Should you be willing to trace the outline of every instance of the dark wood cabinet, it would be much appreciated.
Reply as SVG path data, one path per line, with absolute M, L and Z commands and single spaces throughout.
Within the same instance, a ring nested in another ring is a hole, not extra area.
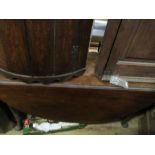
M 107 80 L 110 76 L 115 74 L 135 80 L 138 76 L 138 81 L 147 80 L 151 81 L 154 77 L 155 51 L 154 43 L 155 39 L 155 24 L 154 20 L 108 20 L 108 24 L 106 29 L 101 48 L 98 56 L 95 76 L 94 71 L 97 53 L 89 53 L 87 63 L 87 68 L 85 73 L 79 77 L 68 80 L 49 84 L 39 83 L 26 83 L 19 80 L 12 80 L 0 75 L 0 100 L 8 104 L 9 106 L 25 113 L 57 121 L 92 123 L 99 123 L 126 119 L 155 105 L 155 83 L 146 83 L 128 82 L 129 88 L 125 89 L 115 85 L 110 84 L 109 81 L 102 81 L 97 78 L 96 75 L 101 79 L 103 78 Z M 66 78 L 70 77 L 69 73 L 74 73 L 71 75 L 77 75 L 77 72 L 85 69 L 85 65 L 87 56 L 87 50 L 89 42 L 92 20 L 0 20 L 0 69 L 2 73 L 6 72 L 9 76 L 11 75 L 20 79 L 25 79 L 44 80 L 53 80 L 61 77 Z
M 107 26 L 107 30 L 106 35 L 103 42 L 102 48 L 99 55 L 99 59 L 96 70 L 96 74 L 101 78 L 104 80 L 109 80 L 110 76 L 114 75 L 118 75 L 130 81 L 145 82 L 155 82 L 155 20 L 133 20 L 128 19 L 124 20 L 113 20 L 109 21 L 109 25 Z M 110 41 L 112 42 L 108 50 L 107 49 L 108 44 Z M 114 34 L 111 38 L 111 36 L 114 30 Z M 104 61 L 107 62 L 103 64 Z M 107 54 L 107 57 L 104 56 Z
M 80 74 L 84 72 L 87 56 L 90 37 L 91 28 L 92 24 L 92 20 L 71 20 L 66 19 L 62 20 L 0 20 L 0 69 L 1 73 L 9 76 L 27 81 L 53 81 L 60 80 Z

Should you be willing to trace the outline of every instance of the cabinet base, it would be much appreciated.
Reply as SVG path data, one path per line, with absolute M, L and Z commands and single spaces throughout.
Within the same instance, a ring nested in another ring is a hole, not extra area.
M 2 74 L 8 78 L 11 79 L 18 79 L 28 83 L 38 82 L 45 83 L 57 82 L 67 80 L 73 78 L 71 77 L 76 77 L 81 75 L 85 72 L 85 68 L 81 68 L 83 69 L 79 69 L 79 70 L 64 74 L 49 76 L 32 76 L 22 75 L 14 73 L 1 69 L 0 70 L 0 74 Z

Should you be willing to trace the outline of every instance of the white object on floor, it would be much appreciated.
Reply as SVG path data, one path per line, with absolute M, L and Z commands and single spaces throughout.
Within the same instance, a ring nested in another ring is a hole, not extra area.
M 33 128 L 37 129 L 37 130 L 46 132 L 59 130 L 62 129 L 66 129 L 71 127 L 75 127 L 79 125 L 79 123 L 70 123 L 64 122 L 52 123 L 44 122 L 40 124 L 36 123 L 33 123 Z

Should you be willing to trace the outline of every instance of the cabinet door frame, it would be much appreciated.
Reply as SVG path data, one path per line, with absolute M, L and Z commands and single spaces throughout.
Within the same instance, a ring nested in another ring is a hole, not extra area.
M 106 66 L 108 62 L 113 46 L 114 43 L 116 39 L 118 31 L 122 21 L 121 19 L 109 19 L 108 22 L 105 32 L 105 34 L 102 40 L 101 46 L 98 56 L 96 65 L 95 69 L 95 73 L 98 78 L 101 79 L 102 79 L 102 77 L 106 68 Z
M 138 20 L 140 19 L 135 20 L 127 19 L 122 19 L 121 22 L 114 40 L 112 46 L 111 44 L 111 49 L 107 58 L 106 59 L 106 65 L 105 63 L 103 68 L 99 63 L 97 64 L 101 66 L 96 66 L 98 67 L 102 67 L 102 72 L 96 72 L 96 74 L 100 79 L 105 80 L 110 80 L 111 76 L 116 75 L 120 76 L 128 81 L 141 82 L 155 82 L 155 75 L 154 77 L 155 71 L 155 61 L 153 60 L 151 61 L 147 58 L 143 60 L 140 58 L 136 59 L 133 54 L 133 59 L 128 59 L 127 55 L 130 50 L 131 46 L 134 44 L 135 40 L 135 36 L 139 35 L 143 35 L 140 33 L 143 31 L 140 26 L 143 21 L 144 23 L 143 24 L 148 21 L 144 20 Z M 102 62 L 103 64 L 105 58 L 105 54 L 107 51 L 105 52 L 107 44 L 108 41 L 104 41 L 102 44 L 103 48 L 104 49 L 101 49 L 102 56 L 100 53 L 99 57 L 101 63 Z M 108 34 L 105 39 L 106 40 L 110 39 L 110 31 Z M 146 27 L 142 27 L 145 29 Z M 152 32 L 154 33 L 154 29 Z M 147 25 L 148 26 L 149 22 Z

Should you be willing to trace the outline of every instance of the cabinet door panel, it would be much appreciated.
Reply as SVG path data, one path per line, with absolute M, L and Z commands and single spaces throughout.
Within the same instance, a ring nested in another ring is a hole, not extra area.
M 147 61 L 151 60 L 155 60 L 155 51 L 154 53 L 155 47 L 155 21 L 149 20 L 143 20 L 139 23 L 136 34 L 134 36 L 130 46 L 128 50 L 127 49 L 126 57 L 128 58 L 143 59 Z
M 100 50 L 98 55 L 97 62 L 95 70 L 95 74 L 99 77 L 97 78 L 102 78 L 105 69 L 110 56 L 111 50 L 115 41 L 119 28 L 120 24 L 121 26 L 121 21 L 123 20 L 119 19 L 110 19 L 107 24 L 104 36 L 102 42 Z
M 54 60 L 55 58 L 54 65 L 54 73 L 57 74 L 64 74 L 64 73 L 72 70 L 72 40 L 75 35 L 77 28 L 76 28 L 79 21 L 80 20 L 56 20 L 55 27 L 55 43 Z M 63 67 L 63 71 L 62 69 Z
M 155 75 L 155 20 L 122 20 L 121 26 L 120 27 L 114 44 L 112 48 L 111 54 L 105 70 L 104 73 L 103 79 L 105 79 L 110 75 L 116 75 L 125 76 L 125 78 L 132 80 L 134 80 L 134 78 L 139 77 L 143 78 L 142 82 L 143 81 L 150 81 L 147 79 L 151 78 L 151 82 Z
M 54 45 L 53 39 L 54 35 L 53 30 L 54 30 L 53 26 L 54 21 L 52 20 L 43 20 L 39 19 L 41 20 L 25 20 L 28 39 L 30 53 L 31 57 L 31 61 L 32 65 L 33 75 L 38 76 L 51 75 L 52 70 L 51 72 L 50 64 L 52 63 L 51 56 L 51 49 L 53 49 Z
M 69 20 L 65 20 L 61 19 L 63 20 L 56 20 L 55 27 L 55 40 L 54 53 L 54 57 L 55 61 L 53 62 L 54 66 L 54 73 L 57 74 L 63 74 L 70 71 L 75 71 L 77 70 L 85 67 L 88 50 L 89 44 L 90 34 L 91 30 L 92 20 L 83 20 L 79 19 Z M 62 69 L 63 67 L 63 71 Z
M 65 79 L 81 75 L 85 70 L 86 62 L 88 51 L 89 41 L 92 24 L 93 20 L 71 19 L 26 19 L 18 20 L 0 20 L 0 73 L 1 73 L 10 78 L 15 78 L 23 80 L 27 82 L 49 82 L 65 80 Z
M 6 68 L 12 72 L 17 73 L 28 74 L 28 76 L 31 72 L 31 68 L 29 65 L 29 55 L 27 47 L 27 41 L 26 43 L 24 20 L 10 20 L 6 19 L 8 20 L 0 20 L 0 57 L 0 65 L 4 66 L 3 70 L 4 69 L 7 69 Z M 15 66 L 17 67 L 14 67 Z

